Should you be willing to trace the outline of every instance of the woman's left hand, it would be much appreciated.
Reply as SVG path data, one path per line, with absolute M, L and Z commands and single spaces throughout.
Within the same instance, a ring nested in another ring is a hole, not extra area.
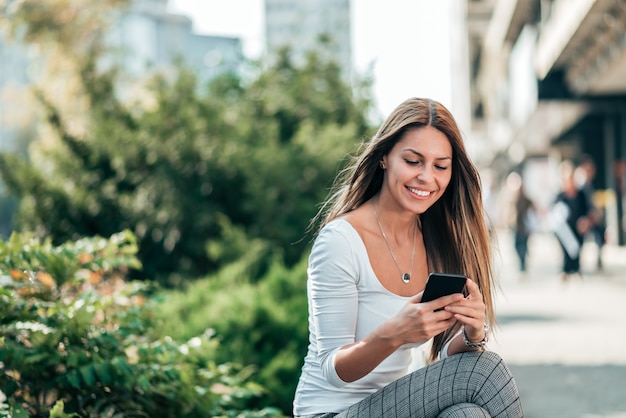
M 467 297 L 445 307 L 446 311 L 453 313 L 455 318 L 464 326 L 467 337 L 470 341 L 481 341 L 485 336 L 484 326 L 485 322 L 485 306 L 482 295 L 477 284 L 469 278 L 465 283 L 469 293 Z

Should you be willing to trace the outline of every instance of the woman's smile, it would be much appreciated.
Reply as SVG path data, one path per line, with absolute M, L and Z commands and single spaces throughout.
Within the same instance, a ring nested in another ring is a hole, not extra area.
M 421 198 L 427 198 L 431 196 L 432 192 L 420 189 L 409 187 L 411 186 L 407 186 L 407 189 L 412 193 L 416 195 Z

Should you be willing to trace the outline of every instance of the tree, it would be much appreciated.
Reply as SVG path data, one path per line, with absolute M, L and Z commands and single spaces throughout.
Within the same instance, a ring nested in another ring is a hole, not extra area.
M 173 272 L 185 276 L 205 274 L 246 253 L 245 243 L 237 247 L 223 238 L 231 227 L 239 228 L 252 238 L 261 238 L 269 243 L 268 251 L 283 253 L 288 264 L 295 263 L 306 249 L 305 231 L 339 166 L 337 161 L 346 155 L 368 130 L 365 118 L 370 100 L 360 91 L 355 91 L 342 79 L 340 70 L 333 62 L 321 62 L 313 52 L 303 67 L 294 67 L 286 51 L 277 62 L 248 83 L 232 74 L 214 81 L 205 95 L 197 85 L 195 77 L 182 66 L 176 80 L 157 75 L 143 90 L 149 95 L 141 101 L 125 102 L 116 94 L 118 71 L 98 69 L 97 53 L 78 58 L 79 80 L 86 104 L 85 129 L 74 133 L 60 107 L 54 104 L 44 90 L 38 90 L 38 98 L 46 112 L 48 125 L 54 133 L 55 141 L 39 142 L 28 163 L 12 155 L 0 155 L 0 174 L 7 186 L 21 201 L 15 225 L 20 229 L 33 230 L 58 242 L 96 234 L 107 235 L 125 229 L 131 229 L 139 239 L 139 257 L 147 277 L 170 276 Z
M 370 130 L 366 116 L 371 104 L 368 79 L 358 80 L 350 85 L 335 62 L 322 60 L 316 51 L 311 51 L 300 68 L 293 63 L 289 49 L 283 49 L 269 67 L 243 88 L 231 85 L 213 84 L 211 94 L 225 99 L 226 104 L 236 116 L 242 158 L 233 161 L 246 180 L 240 189 L 245 199 L 240 199 L 228 213 L 233 221 L 244 226 L 247 232 L 255 237 L 269 239 L 272 244 L 284 251 L 288 265 L 297 262 L 308 242 L 305 232 L 309 221 L 315 214 L 319 204 L 326 196 L 333 178 L 354 149 Z

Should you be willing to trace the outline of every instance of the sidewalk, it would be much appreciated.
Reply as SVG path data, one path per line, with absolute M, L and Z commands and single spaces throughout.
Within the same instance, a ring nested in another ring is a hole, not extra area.
M 512 243 L 512 237 L 506 230 L 498 233 L 499 253 L 495 253 L 501 288 L 496 296 L 497 326 L 489 348 L 499 353 L 510 367 L 518 384 L 526 418 L 626 418 L 626 247 L 606 246 L 603 251 L 604 268 L 602 272 L 594 271 L 596 246 L 590 242 L 583 249 L 582 262 L 583 278 L 563 282 L 560 274 L 561 250 L 554 236 L 549 233 L 536 234 L 531 239 L 527 274 L 521 275 L 517 268 L 518 264 Z

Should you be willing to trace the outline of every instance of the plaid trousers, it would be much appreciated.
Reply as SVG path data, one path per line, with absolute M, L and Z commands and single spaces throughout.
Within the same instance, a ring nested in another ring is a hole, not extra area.
M 318 414 L 311 417 L 320 418 L 325 417 L 348 418 L 356 417 L 367 418 L 515 418 L 524 417 L 518 391 L 512 375 L 503 361 L 495 352 L 468 352 L 454 355 L 415 371 L 395 381 L 338 414 Z

